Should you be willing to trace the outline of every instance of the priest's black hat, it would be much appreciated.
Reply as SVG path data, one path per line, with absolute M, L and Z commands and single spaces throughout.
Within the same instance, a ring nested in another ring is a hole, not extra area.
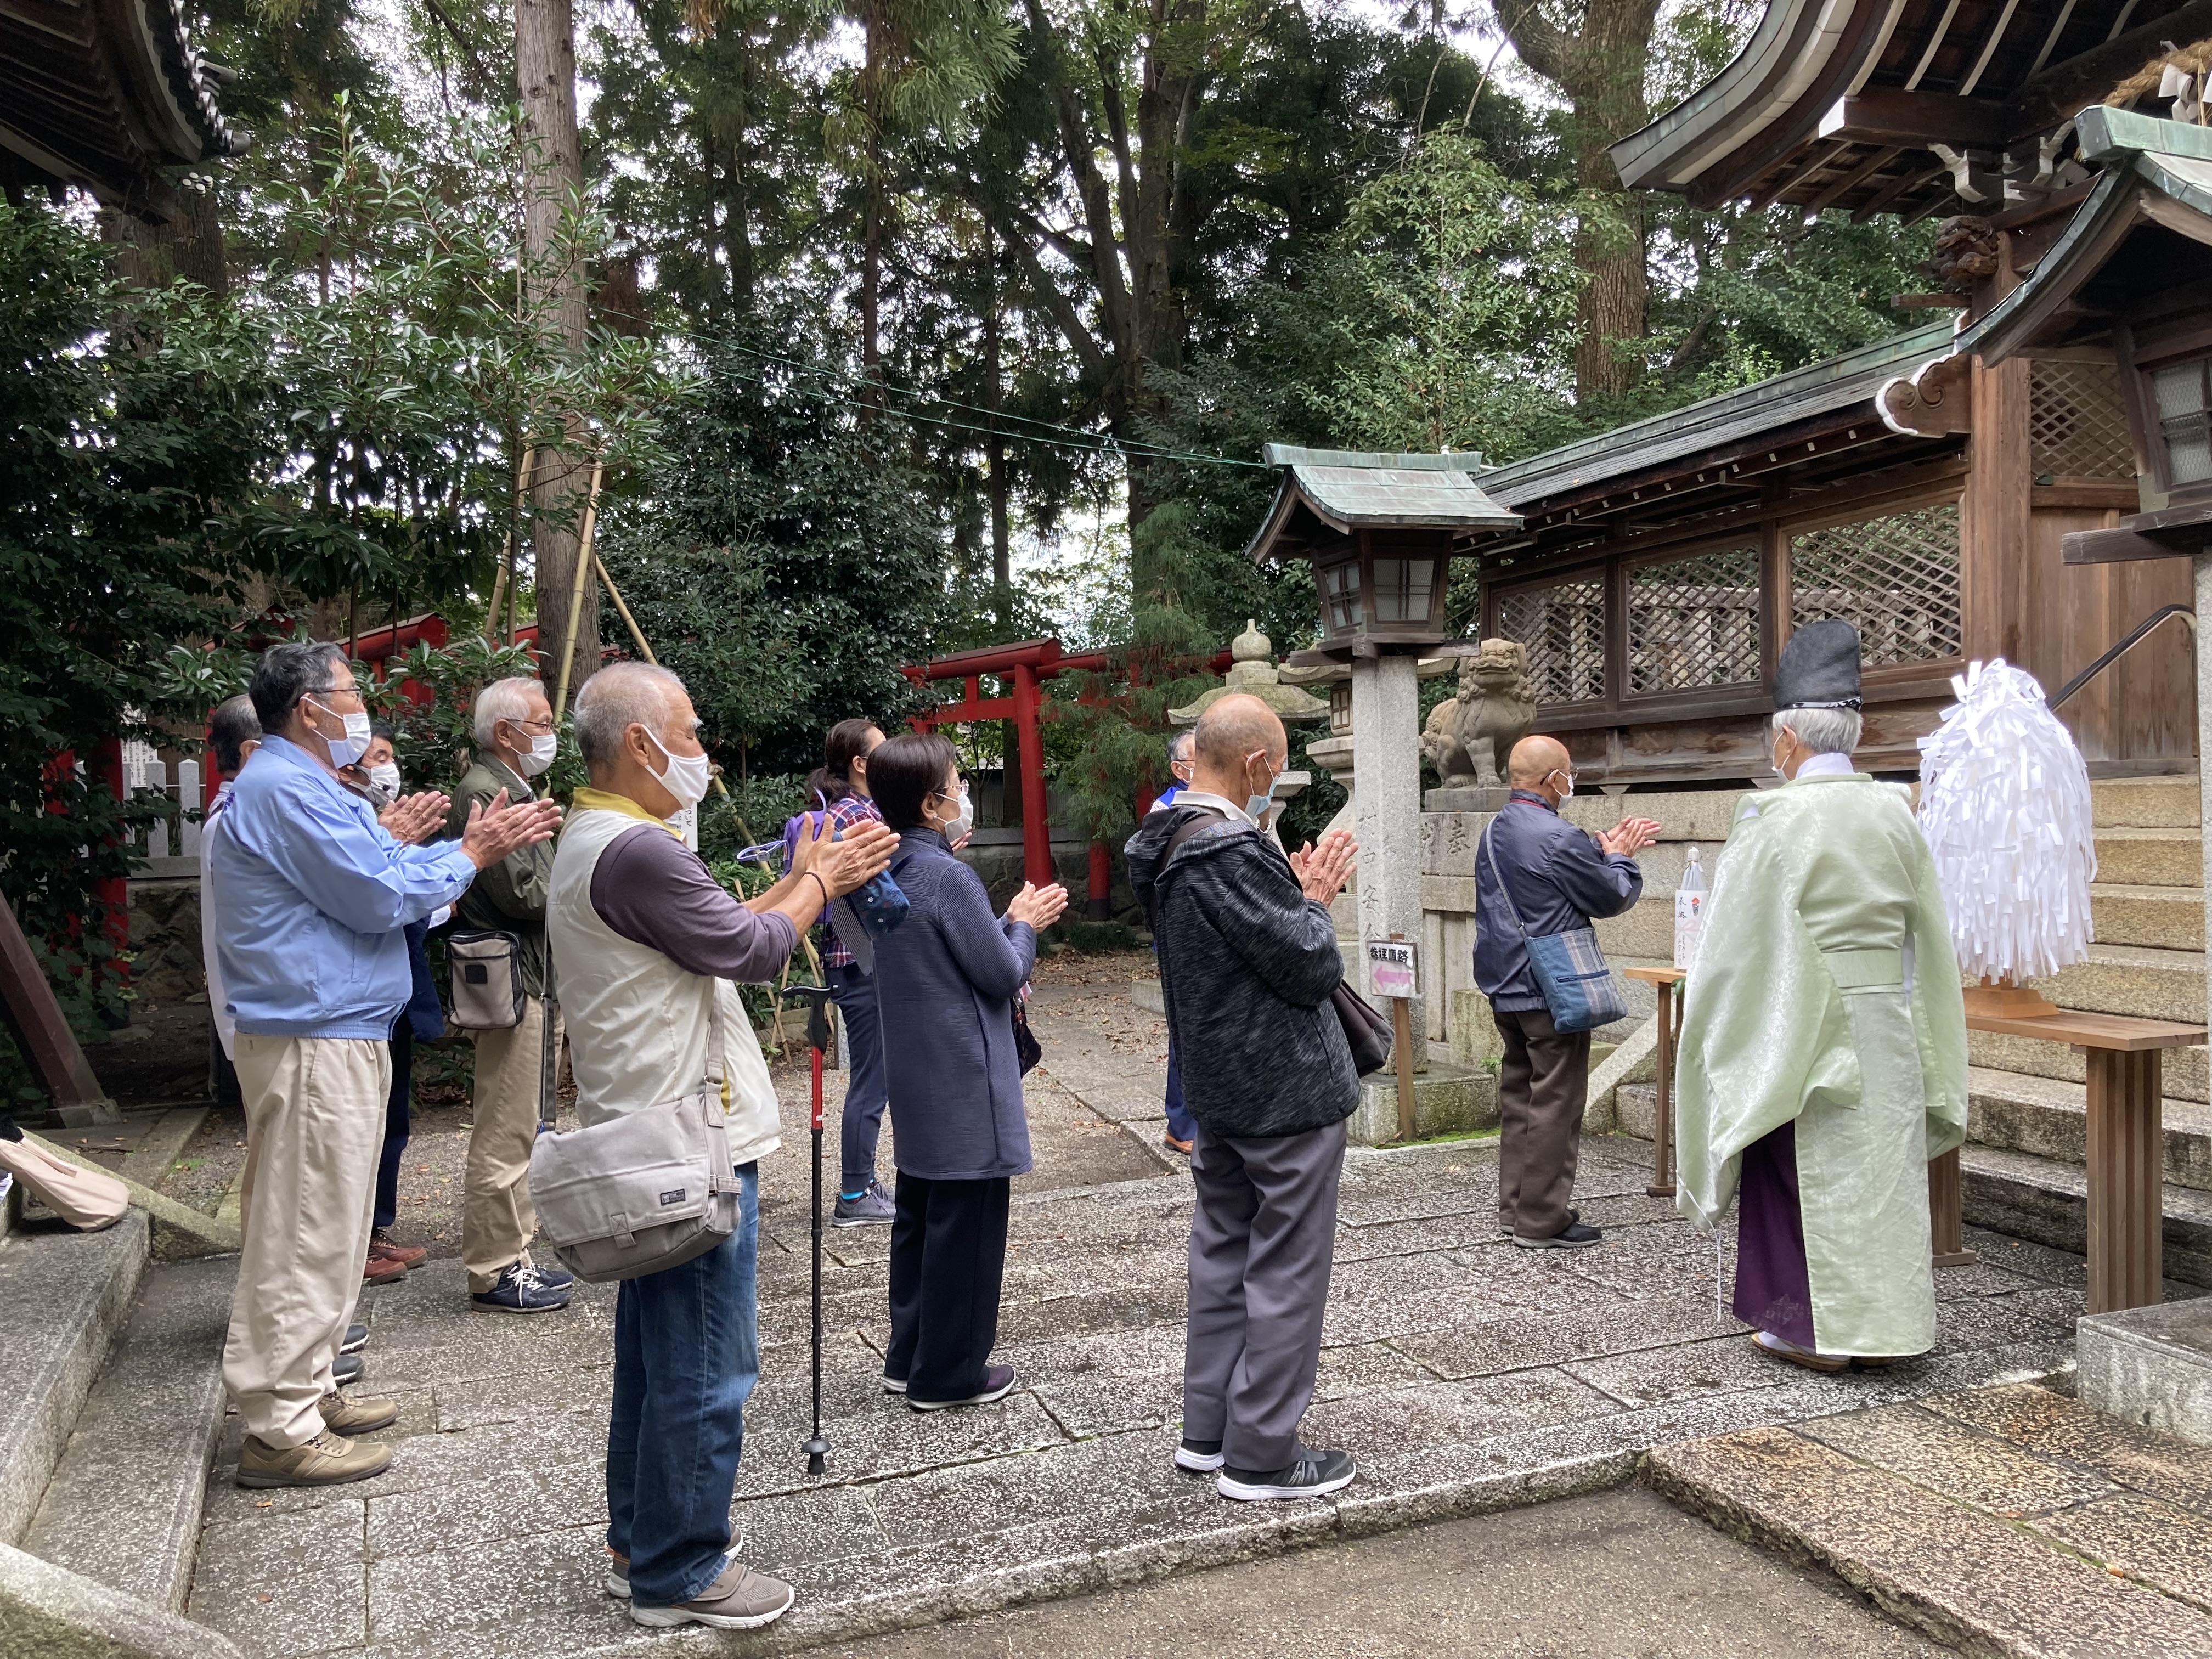
M 1784 647 L 1778 667 L 1772 695 L 1777 711 L 1796 708 L 1861 708 L 1861 650 L 1858 632 L 1849 622 L 1833 619 L 1813 622 L 1796 629 Z

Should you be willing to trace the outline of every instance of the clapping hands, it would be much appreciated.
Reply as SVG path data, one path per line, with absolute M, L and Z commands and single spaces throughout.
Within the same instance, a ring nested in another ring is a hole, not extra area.
M 404 845 L 418 845 L 430 840 L 443 825 L 450 805 L 448 796 L 435 791 L 425 791 L 398 798 L 378 815 L 378 823 L 394 840 Z
M 561 810 L 556 802 L 527 798 L 510 804 L 507 791 L 503 788 L 489 802 L 473 805 L 461 838 L 461 846 L 480 871 L 497 863 L 519 848 L 540 842 L 552 836 L 559 826 Z
M 1025 923 L 1039 932 L 1055 921 L 1066 907 L 1068 897 L 1065 886 L 1056 884 L 1040 889 L 1026 882 L 1009 902 L 1006 915 L 1007 920 Z
M 1661 826 L 1657 821 L 1644 817 L 1625 817 L 1612 830 L 1598 833 L 1595 837 L 1601 848 L 1608 854 L 1616 855 L 1632 854 L 1656 842 Z
M 1357 852 L 1356 843 L 1347 832 L 1337 830 L 1324 834 L 1318 844 L 1310 842 L 1288 856 L 1305 896 L 1327 905 L 1340 893 L 1352 870 Z

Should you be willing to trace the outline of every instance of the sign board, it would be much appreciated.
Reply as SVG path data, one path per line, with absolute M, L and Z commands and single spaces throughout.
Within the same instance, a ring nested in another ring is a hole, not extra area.
M 1365 940 L 1364 949 L 1368 966 L 1370 994 L 1379 997 L 1413 999 L 1417 994 L 1417 971 L 1414 944 L 1401 940 Z

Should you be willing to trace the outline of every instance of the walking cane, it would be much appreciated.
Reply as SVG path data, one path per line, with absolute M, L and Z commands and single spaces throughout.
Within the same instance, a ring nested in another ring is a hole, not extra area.
M 825 986 L 790 985 L 782 994 L 805 1002 L 808 1011 L 807 1032 L 811 1052 L 811 1331 L 812 1436 L 801 1448 L 807 1455 L 809 1476 L 825 1474 L 829 1443 L 823 1435 L 821 1419 L 823 1332 L 822 1285 L 823 1227 L 822 1173 L 824 1058 L 832 1041 L 829 1005 L 831 994 Z

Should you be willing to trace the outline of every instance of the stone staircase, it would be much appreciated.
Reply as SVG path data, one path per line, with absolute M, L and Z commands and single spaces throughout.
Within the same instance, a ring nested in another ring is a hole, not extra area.
M 2087 959 L 2036 987 L 2061 1007 L 2174 1020 L 2204 1021 L 2207 990 L 2198 783 L 2191 777 L 2100 781 L 2093 785 L 2100 871 L 2091 894 L 2095 943 Z M 2086 1238 L 2084 1061 L 2073 1048 L 2033 1039 L 1972 1033 L 1969 1139 L 1961 1154 L 1963 1208 L 1968 1223 L 2078 1252 Z M 2165 1060 L 2165 1272 L 2171 1279 L 2212 1286 L 2212 1105 L 2208 1104 L 2207 1051 L 2201 1048 L 2169 1051 Z

